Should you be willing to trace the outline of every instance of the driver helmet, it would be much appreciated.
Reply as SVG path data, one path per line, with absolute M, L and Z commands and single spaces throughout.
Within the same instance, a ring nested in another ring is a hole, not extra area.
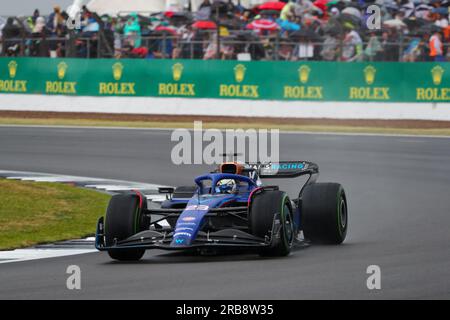
M 229 194 L 230 194 L 234 193 L 237 189 L 237 185 L 234 179 L 221 179 L 217 184 L 215 189 L 216 193 Z

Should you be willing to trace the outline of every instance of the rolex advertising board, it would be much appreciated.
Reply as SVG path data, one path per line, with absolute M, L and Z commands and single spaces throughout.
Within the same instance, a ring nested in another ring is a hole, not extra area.
M 87 96 L 121 96 L 207 98 L 225 99 L 335 101 L 410 102 L 439 102 L 450 101 L 450 66 L 446 63 L 394 63 L 390 62 L 356 63 L 322 62 L 260 62 L 179 60 L 91 59 L 0 58 L 0 93 L 39 94 Z

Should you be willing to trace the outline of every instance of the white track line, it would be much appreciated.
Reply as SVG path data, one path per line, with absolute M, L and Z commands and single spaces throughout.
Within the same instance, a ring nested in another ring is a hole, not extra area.
M 28 249 L 18 249 L 10 251 L 0 251 L 0 264 L 15 262 L 27 261 L 34 260 L 67 256 L 84 254 L 89 253 L 95 252 L 98 250 L 94 249 L 38 249 L 30 248 Z
M 87 177 L 72 176 L 35 172 L 28 172 L 4 170 L 0 170 L 0 175 L 4 176 L 8 179 L 42 182 L 75 182 L 80 183 L 87 182 L 86 187 L 101 189 L 109 189 L 112 191 L 122 191 L 138 189 L 139 190 L 156 190 L 160 187 L 164 187 L 162 185 L 139 182 L 127 181 Z M 92 184 L 92 182 L 98 182 L 98 184 Z
M 104 185 L 86 185 L 83 187 L 89 188 L 106 190 L 107 191 L 122 191 L 135 190 L 144 189 L 148 187 L 148 185 L 119 185 L 108 184 Z

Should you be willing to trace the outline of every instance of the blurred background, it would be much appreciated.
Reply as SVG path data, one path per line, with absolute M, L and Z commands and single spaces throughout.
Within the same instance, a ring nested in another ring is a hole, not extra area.
M 22 0 L 11 2 L 3 0 L 0 12 L 1 56 L 72 57 L 89 58 L 195 59 L 252 60 L 273 60 L 378 61 L 447 61 L 450 35 L 449 20 L 449 1 L 445 0 L 298 0 L 288 1 L 238 0 L 132 0 L 128 1 L 112 0 L 45 0 L 34 2 Z M 367 24 L 372 12 L 367 9 L 372 5 L 379 7 L 379 29 L 368 29 Z

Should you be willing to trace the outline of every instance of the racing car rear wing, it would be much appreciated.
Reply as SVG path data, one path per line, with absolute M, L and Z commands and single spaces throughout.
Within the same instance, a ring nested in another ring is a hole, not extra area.
M 258 173 L 260 178 L 293 178 L 298 177 L 304 175 L 313 175 L 319 173 L 319 168 L 317 164 L 311 162 L 303 161 L 282 161 L 275 163 L 261 164 L 259 167 L 259 171 Z

